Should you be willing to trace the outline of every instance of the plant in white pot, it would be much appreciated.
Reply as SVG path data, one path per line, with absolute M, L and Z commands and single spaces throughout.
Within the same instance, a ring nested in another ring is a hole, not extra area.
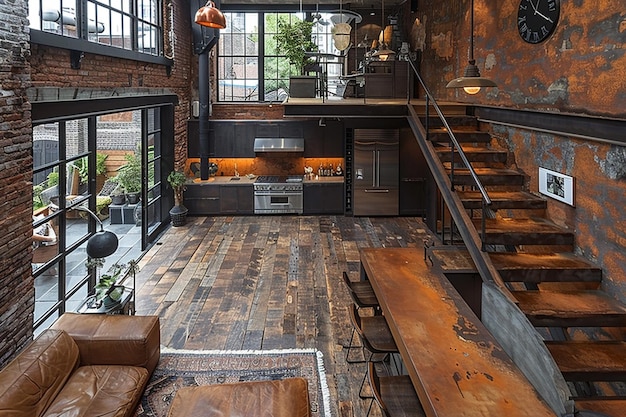
M 278 29 L 275 38 L 279 52 L 285 55 L 291 65 L 295 67 L 296 75 L 290 77 L 289 95 L 292 97 L 315 97 L 316 77 L 305 76 L 305 68 L 314 62 L 307 53 L 317 51 L 317 46 L 312 40 L 312 33 L 313 23 L 295 18 L 291 23 L 282 20 L 278 20 Z
M 181 226 L 185 224 L 186 216 L 188 209 L 183 204 L 183 193 L 187 179 L 183 172 L 174 170 L 168 175 L 167 180 L 174 192 L 175 206 L 169 211 L 172 221 L 172 225 L 175 227 Z

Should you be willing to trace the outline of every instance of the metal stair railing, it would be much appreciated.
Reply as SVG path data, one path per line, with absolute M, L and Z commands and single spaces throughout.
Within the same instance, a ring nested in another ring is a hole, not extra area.
M 422 124 L 418 115 L 411 103 L 409 93 L 407 97 L 407 103 L 409 115 L 408 122 L 416 135 L 417 139 L 446 205 L 454 222 L 458 225 L 464 225 L 459 228 L 459 232 L 484 282 L 496 283 L 511 300 L 515 300 L 506 286 L 485 250 L 484 238 L 486 229 L 486 222 L 492 201 L 460 145 L 438 103 L 427 87 L 414 65 L 413 62 L 409 61 L 410 66 L 424 92 L 426 99 L 426 106 L 425 113 L 426 127 Z M 467 169 L 476 189 L 480 192 L 482 198 L 481 235 L 477 233 L 472 221 L 455 192 L 454 173 L 455 161 L 457 152 L 460 160 Z M 440 160 L 435 154 L 432 144 L 429 139 L 430 109 L 432 105 L 449 137 L 451 152 L 451 174 L 447 174 Z M 408 77 L 412 75 L 409 70 Z

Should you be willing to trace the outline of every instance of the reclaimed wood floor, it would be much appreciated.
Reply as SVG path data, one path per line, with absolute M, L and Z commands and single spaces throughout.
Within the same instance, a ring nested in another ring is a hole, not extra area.
M 186 349 L 264 349 L 315 348 L 323 352 L 332 400 L 331 405 L 333 416 L 346 417 L 365 416 L 370 401 L 359 399 L 358 392 L 365 364 L 346 364 L 345 354 L 351 332 L 347 309 L 351 301 L 342 283 L 341 272 L 347 270 L 353 280 L 359 279 L 360 270 L 359 249 L 366 247 L 421 247 L 432 235 L 420 219 L 410 217 L 388 218 L 358 218 L 338 216 L 248 216 L 244 217 L 188 217 L 186 226 L 169 229 L 141 260 L 141 269 L 137 276 L 137 314 L 155 314 L 160 316 L 162 344 L 171 348 Z M 375 405 L 373 415 L 380 415 Z

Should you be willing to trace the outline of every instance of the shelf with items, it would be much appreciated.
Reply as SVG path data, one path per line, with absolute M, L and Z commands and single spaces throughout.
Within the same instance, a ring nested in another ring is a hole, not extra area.
M 344 176 L 345 190 L 345 215 L 353 215 L 352 196 L 352 175 L 353 167 L 354 137 L 354 129 L 346 129 L 345 144 L 345 172 Z

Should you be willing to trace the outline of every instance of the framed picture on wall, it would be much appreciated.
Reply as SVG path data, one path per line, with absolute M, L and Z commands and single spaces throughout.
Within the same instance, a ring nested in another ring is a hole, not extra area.
M 575 179 L 570 176 L 550 170 L 545 168 L 539 167 L 539 192 L 542 194 L 575 207 Z

